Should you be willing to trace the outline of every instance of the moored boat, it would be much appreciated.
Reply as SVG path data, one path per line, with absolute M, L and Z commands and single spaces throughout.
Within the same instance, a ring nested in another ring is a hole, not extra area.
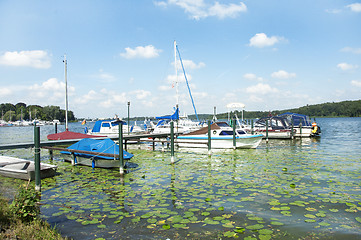
M 246 149 L 257 148 L 262 140 L 263 136 L 262 134 L 256 134 L 254 135 L 246 133 L 243 129 L 237 129 L 235 133 L 233 131 L 233 128 L 229 126 L 226 122 L 217 122 L 210 125 L 211 133 L 211 148 L 223 149 L 240 148 Z M 180 147 L 184 147 L 201 148 L 208 147 L 208 126 L 195 131 L 189 133 L 183 134 L 177 137 L 177 143 Z M 235 140 L 235 147 L 234 144 L 234 138 Z M 235 134 L 235 138 L 233 135 Z
M 8 177 L 16 178 L 26 180 L 34 180 L 35 178 L 35 166 L 34 161 L 26 160 L 18 158 L 6 156 L 0 156 L 0 175 L 2 175 Z M 53 177 L 56 173 L 57 166 L 55 165 L 40 163 L 40 177 L 42 178 Z
M 139 133 L 143 133 L 147 130 L 143 130 L 140 126 L 136 125 L 128 126 L 126 121 L 125 121 L 118 119 L 110 120 L 112 119 L 109 119 L 105 120 L 99 120 L 95 122 L 94 127 L 90 130 L 86 128 L 85 131 L 87 135 L 94 136 L 105 136 L 111 138 L 118 137 L 119 135 L 119 126 L 121 122 L 123 125 L 122 129 L 124 134 L 130 133 L 134 134 Z
M 253 132 L 257 134 L 263 134 L 264 138 L 275 139 L 288 139 L 292 138 L 292 131 L 291 127 L 289 123 L 285 117 L 275 116 L 271 116 L 267 117 L 261 118 L 256 121 L 254 125 Z M 248 127 L 247 131 L 251 131 L 253 130 Z M 296 130 L 294 128 L 293 133 L 295 134 Z
M 310 118 L 306 115 L 288 112 L 281 114 L 277 116 L 285 117 L 290 125 L 294 124 L 293 125 L 296 131 L 294 136 L 297 137 L 320 137 L 321 135 L 321 130 L 320 126 L 318 126 L 316 122 L 312 122 Z
M 90 166 L 94 168 L 95 167 L 107 168 L 120 167 L 120 159 L 113 155 L 119 155 L 119 145 L 110 139 L 109 138 L 100 140 L 88 138 L 85 138 L 68 147 L 69 151 L 60 151 L 65 161 L 69 161 L 75 164 Z M 128 152 L 123 150 L 123 159 L 127 160 L 131 159 L 134 155 Z M 102 153 L 107 156 L 98 155 Z

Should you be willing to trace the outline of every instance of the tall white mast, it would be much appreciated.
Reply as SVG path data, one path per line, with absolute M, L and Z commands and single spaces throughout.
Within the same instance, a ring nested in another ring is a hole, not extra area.
M 68 97 L 67 80 L 67 64 L 66 55 L 64 55 L 64 62 L 63 60 L 65 67 L 65 108 L 66 106 L 65 115 L 65 126 L 67 132 L 68 130 Z
M 176 79 L 175 77 L 176 89 L 176 106 L 178 109 L 179 103 L 179 97 L 178 86 L 178 82 L 177 65 L 177 45 L 175 40 L 174 43 L 174 63 L 175 71 Z

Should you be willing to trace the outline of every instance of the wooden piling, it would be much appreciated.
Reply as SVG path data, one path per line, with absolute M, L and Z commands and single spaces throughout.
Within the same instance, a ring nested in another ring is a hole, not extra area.
M 212 153 L 211 150 L 211 122 L 212 121 L 208 120 L 208 154 L 210 157 Z
M 268 120 L 266 120 L 266 141 L 268 144 Z
M 174 130 L 173 126 L 174 128 L 174 123 L 175 122 L 171 121 L 171 130 L 170 128 L 171 134 L 171 162 L 173 165 L 174 161 Z
M 236 122 L 235 118 L 233 119 L 232 120 L 233 134 L 233 148 L 235 151 L 236 147 Z
M 34 158 L 35 170 L 35 191 L 41 192 L 41 185 L 40 166 L 40 127 L 36 126 L 34 128 L 34 147 L 35 154 Z
M 120 164 L 119 171 L 121 176 L 125 175 L 124 174 L 124 161 L 123 156 L 124 158 L 123 151 L 123 124 L 121 121 L 119 124 L 119 156 Z

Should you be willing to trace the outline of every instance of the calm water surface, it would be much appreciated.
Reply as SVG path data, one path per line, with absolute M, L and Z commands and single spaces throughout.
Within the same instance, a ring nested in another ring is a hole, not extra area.
M 322 137 L 317 139 L 271 140 L 267 143 L 263 142 L 258 149 L 251 150 L 217 151 L 209 158 L 205 152 L 176 151 L 176 164 L 170 164 L 170 152 L 140 150 L 134 146 L 129 151 L 136 155 L 130 162 L 138 164 L 138 168 L 130 169 L 123 179 L 119 176 L 117 169 L 93 169 L 81 166 L 72 166 L 57 155 L 54 161 L 59 167 L 59 176 L 42 181 L 42 216 L 52 225 L 56 226 L 63 235 L 76 239 L 277 239 L 361 239 L 361 118 L 345 118 L 321 119 L 317 120 L 322 129 Z M 0 128 L 0 144 L 11 142 L 32 142 L 32 127 L 17 128 Z M 32 159 L 32 150 L 8 150 L 0 153 Z M 54 126 L 43 126 L 41 130 L 42 141 L 46 139 L 46 135 L 54 132 Z M 82 132 L 82 126 L 78 123 L 70 124 L 70 130 Z M 42 151 L 42 161 L 48 161 L 47 151 Z

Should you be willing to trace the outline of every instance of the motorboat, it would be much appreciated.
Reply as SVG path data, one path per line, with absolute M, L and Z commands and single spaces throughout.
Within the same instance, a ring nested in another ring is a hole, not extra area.
M 65 161 L 72 162 L 75 166 L 76 164 L 94 167 L 107 168 L 120 167 L 120 161 L 118 156 L 119 154 L 119 145 L 112 140 L 108 138 L 104 139 L 99 139 L 85 138 L 72 145 L 67 148 L 68 151 L 60 151 Z M 123 150 L 123 159 L 127 160 L 131 159 L 134 155 L 128 152 Z
M 97 120 L 94 125 L 94 126 L 90 131 L 86 126 L 85 131 L 85 133 L 89 135 L 96 136 L 105 136 L 111 138 L 118 137 L 119 135 L 119 126 L 122 122 L 123 125 L 122 130 L 123 130 L 123 134 L 132 133 L 136 134 L 137 133 L 144 133 L 145 131 L 140 126 L 136 125 L 129 126 L 126 121 L 125 121 L 118 119 L 109 119 L 107 120 Z
M 234 132 L 232 127 L 228 123 L 224 122 L 214 122 L 210 127 L 211 148 L 223 149 L 240 148 L 246 149 L 257 148 L 262 141 L 263 135 L 261 134 L 252 134 L 246 133 L 246 130 L 238 129 Z M 176 142 L 179 147 L 183 147 L 200 148 L 208 147 L 208 126 L 195 131 L 189 133 L 183 134 L 178 136 Z M 235 141 L 235 147 L 234 144 L 234 139 Z
M 18 158 L 6 156 L 0 156 L 0 175 L 8 177 L 16 178 L 26 180 L 30 180 L 30 181 L 35 179 L 35 166 L 34 161 L 26 160 Z M 57 166 L 49 164 L 44 163 L 40 163 L 40 178 L 53 177 L 56 173 Z
M 318 126 L 316 122 L 312 122 L 310 118 L 306 115 L 288 112 L 279 115 L 278 116 L 286 118 L 290 127 L 293 123 L 293 127 L 296 131 L 294 135 L 296 137 L 320 137 L 321 135 L 321 130 L 320 126 Z
M 291 126 L 285 117 L 277 116 L 270 116 L 262 118 L 261 118 L 256 121 L 254 125 L 253 129 L 248 126 L 247 130 L 252 131 L 257 134 L 263 134 L 264 138 L 273 139 L 288 139 L 292 138 L 292 131 Z M 293 130 L 294 135 L 296 131 L 297 130 Z

